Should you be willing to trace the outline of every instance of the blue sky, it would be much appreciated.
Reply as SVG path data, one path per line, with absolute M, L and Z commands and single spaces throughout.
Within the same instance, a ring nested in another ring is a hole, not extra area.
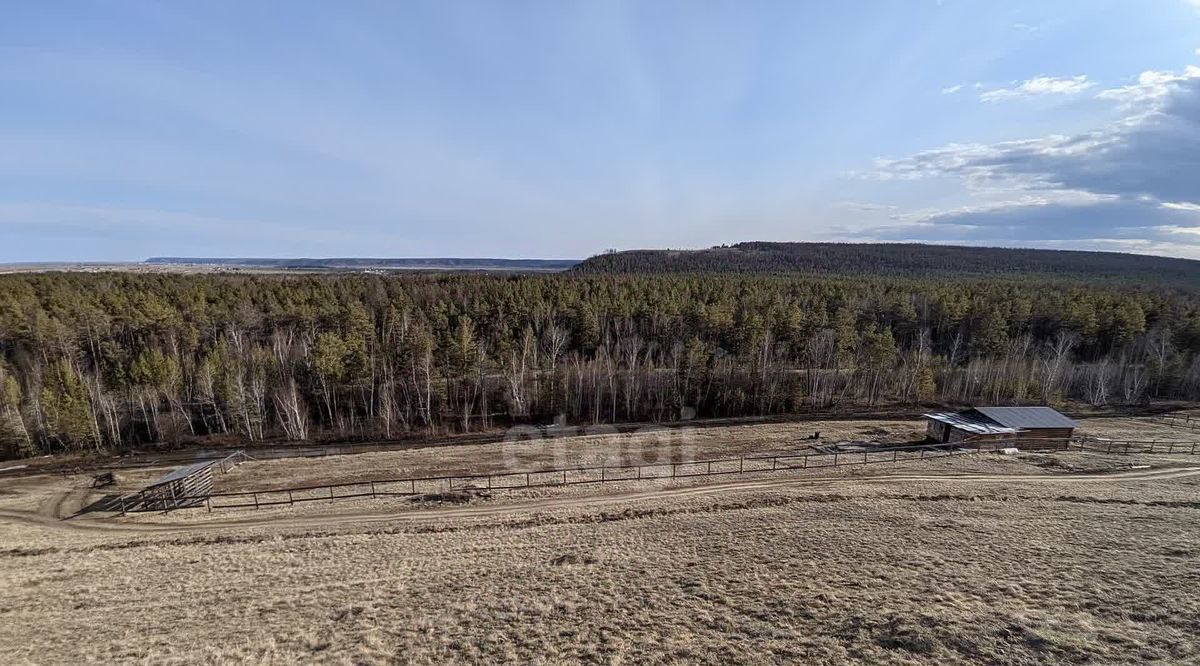
M 0 1 L 0 261 L 135 260 L 150 256 L 441 256 L 584 257 L 608 248 L 699 247 L 744 240 L 910 240 L 1147 252 L 1200 258 L 1200 0 L 769 2 L 646 1 L 430 2 L 34 2 Z

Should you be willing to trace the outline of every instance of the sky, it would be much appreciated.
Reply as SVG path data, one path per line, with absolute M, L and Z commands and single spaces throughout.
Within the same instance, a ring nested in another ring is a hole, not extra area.
M 618 0 L 162 2 L 131 0 L 48 2 L 0 0 L 0 262 L 140 260 L 150 256 L 305 257 L 505 257 L 582 258 L 612 248 L 697 248 L 741 241 L 907 241 L 1125 251 L 1200 258 L 1200 0 L 904 0 L 816 1 Z

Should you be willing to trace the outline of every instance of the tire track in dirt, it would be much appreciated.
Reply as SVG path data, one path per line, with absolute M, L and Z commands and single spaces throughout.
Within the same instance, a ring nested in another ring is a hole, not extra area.
M 89 493 L 89 489 L 72 489 L 47 498 L 38 507 L 37 514 L 44 517 L 60 519 L 73 512 L 63 508 L 71 504 L 81 506 Z
M 438 520 L 483 518 L 584 507 L 594 507 L 656 499 L 699 497 L 737 491 L 765 490 L 793 486 L 815 486 L 828 487 L 850 482 L 870 485 L 913 482 L 945 482 L 1004 483 L 1024 481 L 1076 484 L 1103 482 L 1140 482 L 1168 480 L 1200 475 L 1200 467 L 1168 467 L 1162 468 L 1110 473 L 1093 473 L 1062 475 L 1030 474 L 988 474 L 970 473 L 948 474 L 894 475 L 855 478 L 831 477 L 741 480 L 721 483 L 605 494 L 546 498 L 521 503 L 395 511 L 363 511 L 292 517 L 257 516 L 192 523 L 134 523 L 105 518 L 85 518 L 65 520 L 33 512 L 0 510 L 0 520 L 71 531 L 119 534 L 181 534 L 230 529 L 261 527 L 286 528 L 329 527 L 347 523 L 364 524 L 395 522 L 425 522 Z

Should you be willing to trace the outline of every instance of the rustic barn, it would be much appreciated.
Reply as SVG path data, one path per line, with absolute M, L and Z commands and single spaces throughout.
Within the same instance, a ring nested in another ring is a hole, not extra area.
M 210 461 L 199 462 L 176 469 L 155 480 L 139 493 L 140 504 L 144 510 L 169 510 L 197 506 L 204 503 L 204 497 L 212 491 L 212 467 L 222 461 Z
M 946 443 L 969 441 L 1005 441 L 1014 439 L 1018 433 L 1017 429 L 1001 425 L 989 419 L 966 413 L 947 412 L 924 414 L 927 421 L 927 437 L 935 442 Z
M 1055 448 L 1066 445 L 1078 424 L 1050 407 L 976 407 L 957 413 L 934 413 L 925 415 L 928 421 L 927 433 L 930 438 L 939 442 L 1024 440 L 1022 445 L 1028 448 Z

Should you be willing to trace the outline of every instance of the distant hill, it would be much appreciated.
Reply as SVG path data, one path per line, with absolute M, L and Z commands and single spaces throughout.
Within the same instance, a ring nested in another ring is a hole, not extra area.
M 1200 287 L 1200 261 L 1123 253 L 912 244 L 811 243 L 800 242 L 747 242 L 701 250 L 638 250 L 609 253 L 586 259 L 571 271 L 582 274 L 646 273 L 830 274 L 912 277 L 961 275 L 965 276 L 1040 275 L 1065 278 L 1155 282 Z
M 287 270 L 476 270 L 556 272 L 566 270 L 578 264 L 578 260 L 510 259 L 490 258 L 261 258 L 210 258 L 155 257 L 145 260 L 148 265 L 166 265 L 225 266 L 237 268 Z

